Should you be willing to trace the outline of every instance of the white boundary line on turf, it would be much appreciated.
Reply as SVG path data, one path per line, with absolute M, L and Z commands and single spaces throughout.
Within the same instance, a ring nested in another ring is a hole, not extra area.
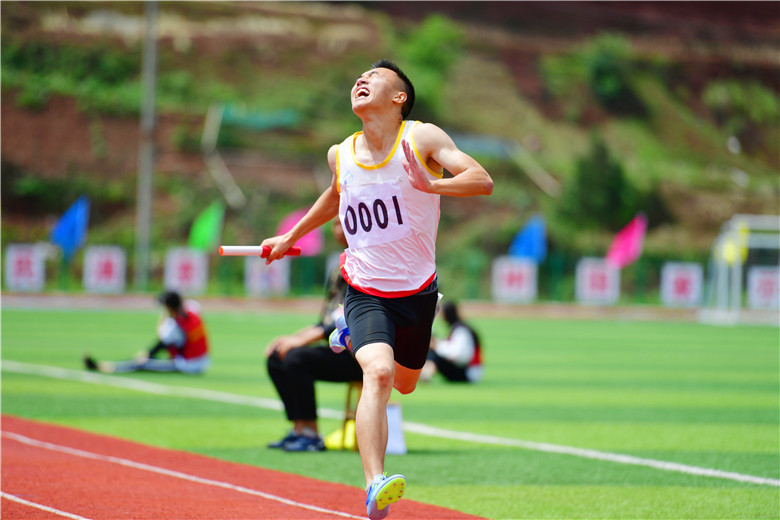
M 2 492 L 0 490 L 0 496 L 11 501 L 15 502 L 48 512 L 74 520 L 89 520 L 87 518 L 74 514 L 63 511 L 47 506 L 29 501 L 8 493 Z
M 488 435 L 460 432 L 433 427 L 417 423 L 404 424 L 404 429 L 411 432 L 426 435 L 464 441 L 522 448 L 535 451 L 569 455 L 585 458 L 629 465 L 643 466 L 666 471 L 678 472 L 693 475 L 725 479 L 755 484 L 776 486 L 780 486 L 780 480 L 688 465 L 652 459 L 641 458 L 633 456 L 574 447 L 499 437 Z
M 0 364 L 1 370 L 67 380 L 74 380 L 87 383 L 117 387 L 151 394 L 201 399 L 211 401 L 250 406 L 281 411 L 284 407 L 279 400 L 194 388 L 159 384 L 130 378 L 85 371 L 25 363 L 8 360 L 1 360 Z
M 484 444 L 513 447 L 543 452 L 569 455 L 622 464 L 648 467 L 661 470 L 762 485 L 780 487 L 780 480 L 677 463 L 595 450 L 480 434 L 443 429 L 419 423 L 403 421 L 403 429 L 409 432 L 427 436 Z M 2 362 L 2 370 L 118 387 L 155 394 L 192 398 L 278 410 L 282 410 L 283 406 L 278 400 L 240 395 L 223 392 L 158 384 L 122 377 L 69 369 L 24 363 L 6 360 Z M 320 407 L 317 412 L 320 416 L 335 419 L 343 419 L 344 412 Z
M 112 463 L 122 466 L 158 474 L 191 482 L 220 488 L 260 497 L 294 507 L 311 511 L 347 518 L 363 520 L 364 517 L 300 502 L 257 490 L 216 480 L 204 478 L 193 475 L 148 464 L 142 463 L 119 457 L 103 455 L 87 451 L 38 440 L 22 435 L 7 431 L 3 431 L 2 436 L 30 446 L 93 460 Z

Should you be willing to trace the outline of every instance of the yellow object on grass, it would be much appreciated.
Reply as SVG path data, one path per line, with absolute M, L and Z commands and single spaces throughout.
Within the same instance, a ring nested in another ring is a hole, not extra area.
M 355 419 L 349 419 L 344 422 L 342 426 L 335 431 L 325 436 L 324 441 L 325 445 L 328 450 L 357 450 L 355 423 Z

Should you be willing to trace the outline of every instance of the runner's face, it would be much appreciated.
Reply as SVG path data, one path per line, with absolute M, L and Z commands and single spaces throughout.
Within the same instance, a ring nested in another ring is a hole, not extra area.
M 376 68 L 368 71 L 362 74 L 356 81 L 351 91 L 351 99 L 353 111 L 357 113 L 370 104 L 381 105 L 386 104 L 391 106 L 394 98 L 400 94 L 404 96 L 403 100 L 405 100 L 405 93 L 399 90 L 399 79 L 395 72 L 384 68 Z

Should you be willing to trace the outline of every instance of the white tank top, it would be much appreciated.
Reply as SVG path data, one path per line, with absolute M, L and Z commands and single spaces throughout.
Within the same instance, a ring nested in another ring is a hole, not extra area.
M 377 165 L 366 165 L 358 162 L 355 152 L 355 141 L 362 132 L 357 132 L 343 141 L 338 147 L 336 176 L 340 194 L 339 215 L 349 246 L 342 257 L 342 273 L 349 284 L 362 292 L 388 297 L 399 297 L 416 293 L 432 282 L 435 276 L 435 244 L 440 214 L 439 195 L 426 193 L 412 187 L 401 162 L 406 158 L 400 140 L 408 140 L 424 170 L 433 177 L 441 178 L 442 174 L 433 171 L 422 161 L 412 136 L 412 130 L 419 121 L 403 121 L 393 148 L 386 159 Z

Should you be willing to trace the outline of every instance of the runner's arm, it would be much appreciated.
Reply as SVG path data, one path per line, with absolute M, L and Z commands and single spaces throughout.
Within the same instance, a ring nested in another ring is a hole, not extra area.
M 338 214 L 339 200 L 339 194 L 337 190 L 336 172 L 336 154 L 337 146 L 333 145 L 328 153 L 328 161 L 333 173 L 331 185 L 324 191 L 303 218 L 289 231 L 283 235 L 265 239 L 260 245 L 269 246 L 273 249 L 266 260 L 267 264 L 282 257 L 284 253 L 300 239 L 308 233 L 330 221 Z
M 436 125 L 423 123 L 417 126 L 414 131 L 413 137 L 419 157 L 417 157 L 409 142 L 403 141 L 403 146 L 406 158 L 403 164 L 409 176 L 410 181 L 415 188 L 425 192 L 458 197 L 463 197 L 479 195 L 491 195 L 493 188 L 493 181 L 484 168 L 473 158 L 459 149 L 448 135 Z M 434 169 L 439 165 L 451 173 L 454 177 L 437 179 L 427 175 L 417 162 L 416 158 L 428 163 Z

